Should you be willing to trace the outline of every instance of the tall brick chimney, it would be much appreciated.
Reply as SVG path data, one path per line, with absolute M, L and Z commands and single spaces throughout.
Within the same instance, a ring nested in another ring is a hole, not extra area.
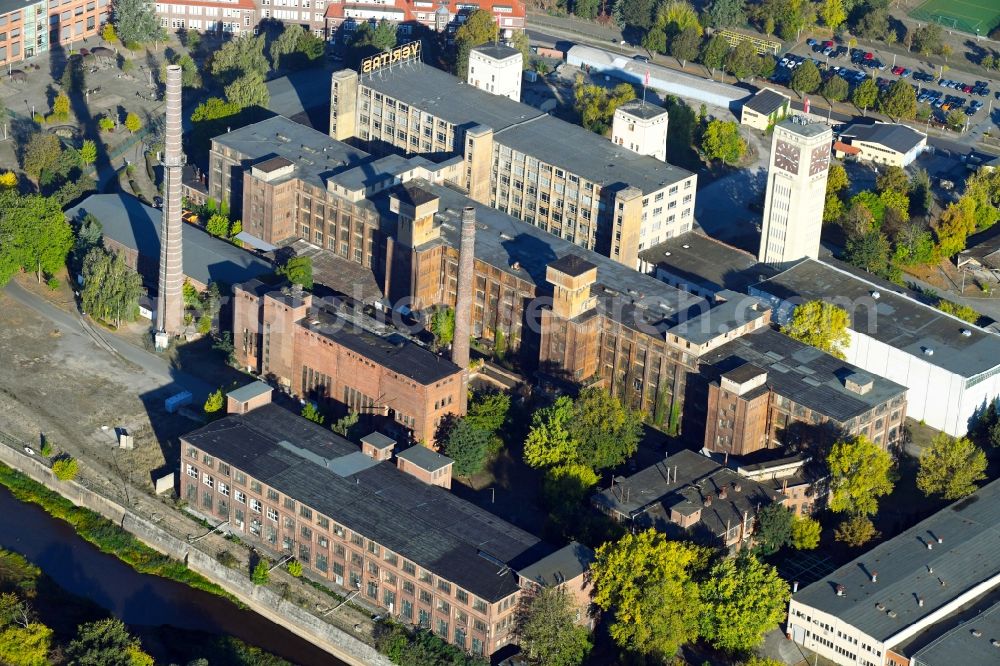
M 182 195 L 182 150 L 181 146 L 182 124 L 182 68 L 176 64 L 166 67 L 166 115 L 164 171 L 164 198 L 160 234 L 161 250 L 160 254 L 155 342 L 157 349 L 166 349 L 170 338 L 181 333 L 183 326 L 183 307 L 182 286 L 183 282 L 181 201 Z
M 452 353 L 452 361 L 463 370 L 463 389 L 461 393 L 461 414 L 465 414 L 467 398 L 468 371 L 470 359 L 471 316 L 473 295 L 476 214 L 474 207 L 468 206 L 463 209 L 462 216 L 461 239 L 459 252 L 458 285 L 455 314 L 455 323 Z

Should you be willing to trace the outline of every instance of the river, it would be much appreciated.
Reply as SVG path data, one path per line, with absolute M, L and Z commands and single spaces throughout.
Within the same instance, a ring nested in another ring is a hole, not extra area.
M 113 556 L 103 553 L 77 535 L 73 528 L 63 521 L 54 518 L 35 505 L 19 501 L 0 485 L 0 548 L 17 552 L 36 565 L 66 591 L 89 599 L 129 625 L 144 626 L 167 626 L 235 637 L 302 666 L 344 666 L 335 657 L 252 611 L 238 608 L 228 600 L 164 578 L 139 573 Z

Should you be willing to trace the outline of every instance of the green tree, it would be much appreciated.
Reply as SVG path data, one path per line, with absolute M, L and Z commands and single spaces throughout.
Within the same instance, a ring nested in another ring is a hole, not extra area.
M 911 50 L 919 53 L 923 55 L 936 54 L 941 53 L 945 44 L 943 31 L 941 27 L 935 23 L 928 23 L 913 30 L 911 41 Z
M 56 169 L 63 151 L 61 143 L 57 135 L 46 133 L 37 133 L 32 136 L 26 147 L 22 165 L 25 172 L 33 179 L 38 181 L 44 172 L 50 172 Z
M 52 112 L 56 119 L 64 121 L 69 118 L 70 106 L 70 101 L 68 96 L 65 91 L 60 91 L 53 101 L 52 108 Z
M 137 132 L 142 126 L 141 120 L 137 114 L 133 112 L 129 112 L 125 119 L 125 126 L 131 134 Z
M 859 547 L 873 539 L 878 537 L 879 533 L 872 522 L 867 516 L 861 515 L 854 515 L 841 522 L 835 530 L 835 539 L 844 543 L 851 547 Z
M 435 311 L 431 318 L 430 325 L 430 329 L 435 339 L 435 343 L 440 347 L 446 347 L 452 343 L 454 338 L 455 322 L 455 313 L 454 309 L 447 306 L 442 306 Z
M 252 571 L 251 580 L 255 585 L 266 585 L 269 580 L 269 568 L 267 562 L 263 560 L 259 560 Z
M 793 513 L 781 504 L 776 501 L 759 510 L 756 519 L 756 527 L 754 535 L 754 540 L 762 555 L 771 555 L 792 542 Z
M 360 415 L 356 412 L 352 411 L 338 419 L 331 424 L 331 430 L 343 437 L 353 440 L 357 438 L 356 428 L 360 419 Z
M 572 437 L 569 429 L 574 415 L 573 402 L 568 396 L 560 396 L 552 406 L 541 408 L 533 414 L 531 427 L 524 445 L 524 460 L 530 467 L 549 467 L 577 461 L 579 445 Z
M 178 54 L 173 59 L 173 64 L 180 66 L 182 70 L 182 86 L 186 88 L 192 88 L 196 89 L 202 87 L 202 81 L 199 66 L 190 55 L 184 54 Z
M 297 560 L 293 559 L 294 560 L 289 560 L 286 566 L 288 573 L 292 576 L 296 578 L 301 577 L 303 570 L 303 566 L 301 562 Z
M 843 215 L 845 209 L 841 193 L 847 190 L 849 186 L 849 180 L 846 171 L 842 165 L 838 164 L 833 164 L 829 167 L 828 174 L 823 220 L 825 222 L 834 222 L 840 219 Z
M 736 47 L 729 51 L 726 57 L 725 63 L 725 67 L 728 72 L 737 78 L 742 80 L 752 76 L 755 72 L 758 58 L 755 47 L 749 41 L 741 41 Z
M 938 433 L 932 440 L 931 445 L 923 450 L 919 459 L 919 469 L 916 479 L 917 487 L 927 496 L 938 495 L 947 500 L 956 500 L 971 494 L 978 488 L 977 483 L 986 479 L 987 460 L 984 452 L 967 437 L 954 438 L 944 433 Z
M 589 496 L 592 492 L 593 487 L 597 485 L 599 478 L 592 468 L 585 464 L 579 463 L 564 463 L 551 468 L 546 472 L 543 483 L 543 496 L 548 507 L 558 512 L 567 512 L 579 507 Z
M 491 440 L 490 432 L 479 429 L 465 419 L 459 419 L 450 432 L 444 446 L 444 453 L 455 461 L 453 470 L 456 475 L 464 477 L 470 477 L 482 471 L 485 466 L 489 452 Z
M 954 131 L 961 131 L 967 123 L 968 117 L 966 113 L 960 109 L 956 108 L 949 111 L 945 120 L 947 126 Z
M 241 109 L 253 107 L 266 108 L 270 100 L 270 94 L 262 74 L 256 71 L 251 71 L 238 77 L 225 87 L 226 99 Z
M 936 305 L 939 310 L 957 317 L 971 324 L 976 324 L 981 316 L 979 312 L 969 306 L 963 305 L 944 299 L 940 299 Z
M 849 91 L 849 87 L 846 81 L 840 76 L 835 75 L 826 80 L 820 89 L 820 94 L 828 100 L 832 102 L 840 102 L 847 98 Z
M 976 222 L 974 214 L 975 204 L 969 199 L 964 197 L 957 202 L 952 202 L 932 225 L 938 241 L 939 252 L 942 257 L 950 257 L 965 249 L 968 236 L 976 231 Z
M 229 233 L 230 222 L 228 218 L 222 214 L 216 213 L 211 216 L 206 223 L 205 229 L 210 234 L 217 237 L 222 238 L 228 237 Z
M 702 556 L 700 549 L 683 542 L 668 541 L 662 533 L 650 529 L 636 534 L 628 534 L 616 542 L 607 542 L 597 549 L 591 572 L 594 589 L 593 601 L 597 606 L 614 614 L 608 625 L 608 633 L 619 647 L 663 661 L 670 661 L 680 646 L 697 638 L 701 604 L 698 587 L 691 575 Z
M 106 115 L 102 115 L 99 119 L 98 124 L 100 130 L 108 132 L 112 131 L 115 127 L 115 123 L 114 119 Z
M 726 121 L 713 119 L 708 124 L 702 134 L 700 149 L 705 158 L 709 160 L 719 160 L 727 164 L 733 164 L 737 162 L 745 155 L 747 148 L 746 140 L 740 134 L 739 124 L 734 121 Z
M 226 84 L 241 76 L 254 71 L 264 77 L 270 70 L 270 65 L 264 53 L 265 40 L 264 35 L 254 36 L 248 32 L 244 32 L 237 37 L 225 42 L 213 55 L 211 62 L 211 73 Z
M 57 479 L 63 481 L 67 481 L 75 479 L 79 470 L 78 461 L 74 458 L 65 456 L 55 460 L 52 464 L 52 470 Z
M 623 27 L 637 28 L 643 30 L 650 28 L 654 21 L 654 11 L 658 4 L 653 0 L 619 0 L 614 3 L 612 13 L 616 24 Z
M 747 21 L 747 17 L 744 0 L 714 0 L 711 5 L 707 13 L 708 24 L 713 27 L 722 29 L 727 28 L 736 28 L 744 26 Z
M 203 407 L 203 411 L 207 414 L 214 414 L 223 409 L 225 402 L 225 397 L 221 388 L 208 395 Z
M 573 14 L 580 18 L 591 20 L 597 17 L 600 10 L 600 3 L 596 0 L 574 0 L 573 5 Z
M 510 408 L 511 401 L 509 393 L 497 391 L 483 391 L 473 394 L 469 403 L 468 410 L 465 420 L 477 428 L 486 432 L 497 433 L 506 421 Z
M 845 261 L 870 273 L 884 277 L 888 273 L 890 262 L 890 248 L 888 238 L 877 229 L 873 229 L 868 232 L 859 236 L 850 236 L 847 240 L 843 257 Z
M 839 27 L 847 18 L 847 12 L 845 9 L 843 0 L 824 0 L 824 1 L 819 13 L 823 20 L 824 24 L 836 32 Z
M 570 437 L 578 446 L 578 460 L 598 469 L 604 469 L 619 466 L 636 452 L 642 432 L 642 413 L 623 406 L 619 399 L 601 387 L 588 387 L 582 391 L 573 405 L 573 416 L 566 426 Z
M 270 46 L 270 54 L 272 67 L 276 69 L 283 65 L 282 59 L 296 52 L 300 38 L 303 32 L 302 25 L 291 23 L 289 24 L 284 24 L 282 31 L 272 42 Z M 355 34 L 356 35 L 364 30 L 363 26 L 369 26 L 368 22 L 363 22 L 359 27 Z
M 302 409 L 300 415 L 304 418 L 317 424 L 322 425 L 325 421 L 325 416 L 318 408 L 315 403 L 307 400 Z
M 108 43 L 113 43 L 117 39 L 117 35 L 113 23 L 109 22 L 105 23 L 102 29 L 102 40 Z
M 829 508 L 835 512 L 864 516 L 875 515 L 878 507 L 878 498 L 891 492 L 894 486 L 893 473 L 893 460 L 890 454 L 864 436 L 859 436 L 850 441 L 835 442 L 826 460 L 830 473 L 830 491 Z
M 351 42 L 352 48 L 364 48 L 369 47 L 372 52 L 381 52 L 389 50 L 395 47 L 397 43 L 397 24 L 383 19 L 374 26 L 369 22 L 362 23 L 355 32 Z
M 148 43 L 161 38 L 163 32 L 160 27 L 160 23 L 154 11 L 153 3 L 148 0 L 117 0 L 112 4 L 111 21 L 116 35 L 127 48 L 133 45 Z
M 966 178 L 965 189 L 962 199 L 969 206 L 975 222 L 976 229 L 982 230 L 993 226 L 1000 218 L 1000 169 L 980 169 Z
M 80 151 L 80 159 L 84 165 L 90 165 L 96 160 L 97 154 L 96 143 L 92 140 L 88 139 L 83 141 Z
M 779 575 L 773 566 L 761 562 L 752 554 L 745 553 L 736 558 L 726 558 L 713 566 L 706 581 L 700 587 L 702 606 L 700 635 L 716 648 L 728 652 L 745 653 L 762 643 L 764 635 L 784 620 L 790 593 L 788 584 Z
M 901 167 L 890 165 L 881 170 L 876 177 L 876 186 L 879 191 L 887 189 L 903 193 L 908 192 L 910 188 L 908 176 L 905 171 Z
M 74 242 L 73 232 L 56 199 L 35 194 L 23 196 L 12 190 L 0 192 L 0 286 L 5 285 L 16 270 L 21 269 L 35 272 L 37 281 L 41 282 L 42 274 L 53 274 L 63 267 Z
M 729 42 L 720 34 L 714 34 L 711 38 L 706 41 L 702 48 L 700 56 L 701 63 L 710 69 L 713 75 L 715 70 L 722 67 L 730 50 Z
M 52 663 L 48 657 L 52 647 L 53 631 L 43 624 L 36 622 L 29 622 L 24 626 L 16 625 L 9 625 L 0 630 L 0 662 L 8 666 L 46 666 Z
M 814 300 L 802 304 L 796 307 L 790 320 L 782 329 L 783 333 L 795 339 L 825 351 L 841 359 L 845 358 L 844 349 L 850 342 L 850 337 L 847 329 L 849 320 L 847 311 L 829 302 Z
M 820 73 L 816 65 L 811 60 L 807 60 L 797 67 L 796 67 L 791 77 L 790 86 L 794 91 L 804 94 L 813 93 L 819 88 L 822 80 Z
M 112 324 L 118 327 L 125 321 L 132 321 L 137 317 L 139 299 L 143 292 L 141 276 L 126 265 L 121 254 L 96 246 L 86 254 L 83 261 L 82 272 L 84 283 L 81 293 L 81 305 L 92 317 Z
M 523 656 L 527 659 L 529 664 L 540 666 L 578 666 L 583 663 L 591 649 L 590 635 L 586 628 L 576 624 L 576 609 L 572 600 L 562 586 L 532 588 L 534 593 L 523 596 L 518 615 L 517 633 Z
M 574 88 L 574 95 L 575 109 L 580 115 L 583 126 L 597 133 L 602 134 L 606 132 L 616 109 L 622 104 L 635 98 L 634 88 L 629 84 L 623 83 L 618 85 L 610 91 L 602 86 L 585 83 L 581 74 L 577 78 Z
M 918 168 L 913 174 L 910 180 L 910 186 L 909 191 L 911 200 L 914 204 L 915 209 L 920 212 L 926 213 L 930 211 L 933 205 L 933 196 L 930 177 L 926 169 Z M 969 187 L 967 179 L 966 190 L 968 192 Z
M 201 43 L 201 36 L 199 31 L 193 28 L 189 28 L 184 30 L 181 36 L 183 44 L 192 54 L 199 50 Z
M 879 95 L 879 109 L 887 115 L 895 119 L 913 118 L 916 111 L 916 94 L 910 83 L 904 79 L 898 79 L 889 85 L 885 92 Z
M 792 523 L 792 545 L 795 549 L 802 550 L 811 550 L 817 548 L 819 544 L 821 535 L 821 527 L 820 522 L 810 517 L 800 516 L 794 516 Z
M 696 29 L 700 35 L 702 30 L 697 11 L 687 0 L 666 0 L 660 6 L 657 17 L 658 22 L 662 22 L 667 36 L 673 36 L 688 28 Z
M 868 109 L 875 105 L 876 101 L 878 100 L 879 90 L 874 80 L 870 78 L 866 78 L 858 85 L 857 85 L 851 95 L 851 102 L 858 108 L 862 110 L 865 115 Z
M 657 24 L 652 27 L 641 39 L 641 44 L 647 51 L 659 53 L 667 53 L 667 37 L 666 33 L 661 25 Z
M 467 19 L 455 33 L 455 48 L 456 54 L 455 73 L 461 80 L 466 80 L 467 76 L 469 53 L 473 47 L 496 41 L 498 34 L 498 26 L 491 12 L 481 9 L 477 9 L 469 15 Z
M 304 256 L 296 256 L 288 259 L 286 263 L 278 268 L 276 273 L 284 277 L 291 283 L 300 285 L 307 290 L 313 288 L 312 267 L 312 262 L 310 257 Z

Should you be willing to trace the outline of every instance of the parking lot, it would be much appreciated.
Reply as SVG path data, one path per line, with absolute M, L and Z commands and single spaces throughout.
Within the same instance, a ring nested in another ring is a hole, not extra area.
M 874 52 L 859 48 L 852 49 L 831 40 L 823 41 L 808 39 L 805 45 L 814 55 L 802 55 L 790 52 L 780 58 L 771 81 L 787 86 L 795 69 L 810 59 L 819 69 L 825 81 L 834 76 L 839 76 L 847 82 L 852 90 L 867 78 L 872 78 L 880 90 L 886 90 L 894 81 L 910 79 L 917 97 L 918 104 L 924 104 L 930 113 L 928 121 L 942 126 L 947 123 L 949 112 L 960 110 L 968 117 L 969 122 L 976 122 L 976 114 L 983 114 L 983 118 L 994 100 L 1000 100 L 1000 91 L 993 90 L 989 81 L 969 81 L 958 78 L 938 77 L 935 72 L 922 69 L 913 69 L 892 63 L 886 63 Z

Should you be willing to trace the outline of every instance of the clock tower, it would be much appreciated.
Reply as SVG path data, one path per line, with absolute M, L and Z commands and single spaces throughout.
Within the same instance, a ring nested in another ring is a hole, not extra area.
M 833 131 L 827 125 L 809 122 L 802 117 L 796 116 L 774 125 L 759 255 L 759 261 L 773 265 L 782 266 L 806 257 L 817 258 L 819 246 Z

